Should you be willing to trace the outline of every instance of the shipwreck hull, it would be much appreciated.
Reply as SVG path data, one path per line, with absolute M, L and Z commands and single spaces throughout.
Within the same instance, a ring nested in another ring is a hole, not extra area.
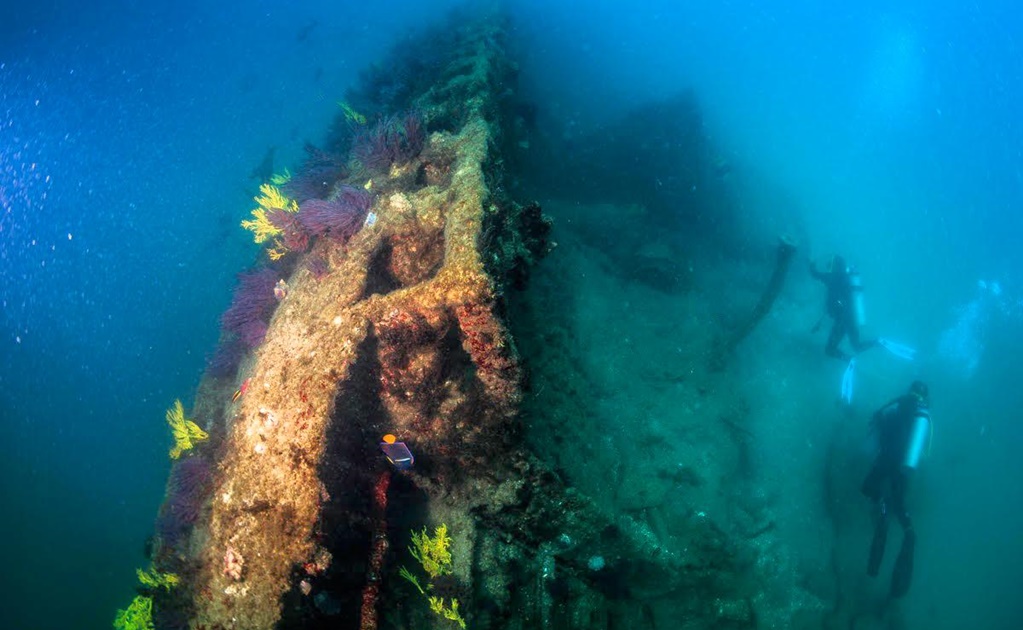
M 282 618 L 282 597 L 296 586 L 292 573 L 315 558 L 322 513 L 332 499 L 324 476 L 338 493 L 346 476 L 357 490 L 360 476 L 387 468 L 376 444 L 386 432 L 405 438 L 417 453 L 432 453 L 434 472 L 461 467 L 501 449 L 499 437 L 513 417 L 518 389 L 518 370 L 505 329 L 494 313 L 495 285 L 484 269 L 478 244 L 491 196 L 483 171 L 493 137 L 483 112 L 495 62 L 483 36 L 464 43 L 469 73 L 452 78 L 460 85 L 457 118 L 464 121 L 455 131 L 434 133 L 418 160 L 404 168 L 443 170 L 442 184 L 401 186 L 405 174 L 396 174 L 397 185 L 377 182 L 382 191 L 374 204 L 375 224 L 363 228 L 343 249 L 326 239 L 307 255 L 327 258 L 331 270 L 318 278 L 302 267 L 288 281 L 289 289 L 243 377 L 249 379 L 249 390 L 226 413 L 228 427 L 220 467 L 220 481 L 213 494 L 196 583 L 194 627 L 272 627 Z M 360 442 L 331 454 L 327 450 L 332 422 L 359 422 L 355 429 L 332 432 Z M 458 450 L 459 465 L 444 461 L 444 453 Z
M 427 601 L 399 572 L 400 566 L 417 567 L 407 550 L 411 532 L 446 524 L 451 537 L 451 574 L 437 580 L 431 593 L 458 602 L 469 627 L 549 628 L 655 627 L 647 602 L 671 597 L 694 620 L 715 620 L 719 627 L 751 627 L 753 622 L 742 589 L 735 583 L 736 559 L 723 534 L 709 523 L 692 537 L 701 544 L 683 553 L 663 547 L 645 525 L 601 512 L 524 448 L 517 417 L 522 391 L 522 365 L 504 317 L 503 293 L 524 282 L 530 266 L 546 253 L 549 224 L 535 205 L 519 205 L 503 194 L 501 155 L 516 67 L 506 58 L 502 21 L 490 19 L 451 31 L 431 82 L 411 100 L 430 126 L 425 148 L 412 160 L 373 177 L 355 169 L 346 183 L 362 187 L 372 178 L 373 218 L 346 243 L 321 238 L 302 256 L 327 261 L 327 271 L 315 275 L 299 260 L 286 278 L 287 294 L 277 308 L 262 344 L 244 361 L 235 379 L 205 378 L 195 411 L 214 437 L 206 455 L 216 460 L 215 484 L 186 544 L 161 549 L 156 563 L 182 573 L 184 583 L 175 593 L 157 596 L 157 610 L 175 626 L 195 628 L 296 628 L 457 627 L 457 623 L 431 611 Z M 395 434 L 417 457 L 412 470 L 396 471 L 379 452 L 382 435 Z M 245 381 L 245 393 L 232 402 L 231 393 Z

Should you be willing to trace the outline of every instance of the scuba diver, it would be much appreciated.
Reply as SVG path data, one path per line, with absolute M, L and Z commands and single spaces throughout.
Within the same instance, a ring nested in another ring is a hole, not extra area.
M 855 359 L 841 350 L 839 345 L 845 337 L 849 338 L 854 355 L 879 345 L 902 360 L 914 361 L 916 353 L 914 349 L 887 339 L 880 338 L 864 341 L 860 339 L 860 331 L 865 322 L 865 314 L 862 279 L 858 270 L 847 265 L 842 256 L 834 255 L 829 272 L 820 272 L 811 259 L 808 267 L 812 276 L 824 283 L 827 289 L 826 300 L 826 314 L 834 320 L 825 347 L 825 354 L 848 362 L 842 377 L 841 400 L 848 405 L 852 402 L 855 365 Z M 823 315 L 810 332 L 816 332 L 823 322 Z
M 848 267 L 841 256 L 835 255 L 832 260 L 830 272 L 820 272 L 812 260 L 808 263 L 811 276 L 824 283 L 827 289 L 826 300 L 826 314 L 834 321 L 825 346 L 825 354 L 849 362 L 853 358 L 840 350 L 839 345 L 844 338 L 848 337 L 855 355 L 877 345 L 879 340 L 861 341 L 860 330 L 865 321 L 862 278 L 856 268 Z M 824 319 L 823 315 L 814 327 L 813 332 L 817 331 Z
M 862 493 L 872 500 L 875 510 L 875 527 L 868 559 L 868 575 L 876 578 L 885 551 L 889 514 L 893 513 L 903 529 L 902 544 L 895 563 L 890 591 L 890 598 L 899 598 L 907 593 L 912 578 L 915 532 L 905 504 L 905 496 L 910 475 L 916 469 L 933 432 L 930 416 L 928 387 L 920 381 L 913 381 L 907 393 L 893 400 L 874 413 L 870 428 L 877 439 L 878 453 L 873 465 L 861 488 Z

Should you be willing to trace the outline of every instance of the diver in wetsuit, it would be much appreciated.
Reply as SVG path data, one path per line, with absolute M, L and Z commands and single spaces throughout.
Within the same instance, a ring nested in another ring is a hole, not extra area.
M 811 259 L 809 269 L 812 276 L 824 283 L 827 289 L 826 300 L 826 314 L 832 318 L 833 323 L 825 348 L 826 355 L 848 361 L 852 358 L 837 347 L 847 335 L 853 350 L 857 354 L 878 344 L 877 340 L 864 341 L 860 340 L 860 330 L 865 320 L 863 300 L 863 287 L 859 272 L 853 268 L 847 266 L 845 260 L 837 255 L 833 258 L 830 272 L 820 272 Z M 820 325 L 819 321 L 813 330 L 816 331 Z
M 905 504 L 905 495 L 910 475 L 916 468 L 929 441 L 932 430 L 929 408 L 928 388 L 923 382 L 916 381 L 911 384 L 908 392 L 885 405 L 873 415 L 871 427 L 877 438 L 878 452 L 872 468 L 862 484 L 861 491 L 873 501 L 875 509 L 875 528 L 868 560 L 868 575 L 876 578 L 884 554 L 888 527 L 888 515 L 893 513 L 903 529 L 903 540 L 894 568 L 890 594 L 892 598 L 901 597 L 907 592 L 912 578 L 915 532 Z

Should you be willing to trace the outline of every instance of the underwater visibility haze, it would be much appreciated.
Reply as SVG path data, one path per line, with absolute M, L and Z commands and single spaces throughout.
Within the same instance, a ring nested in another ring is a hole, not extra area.
M 1023 152 L 1023 13 L 1011 2 L 711 3 L 621 2 L 156 2 L 46 0 L 5 5 L 0 32 L 0 411 L 7 447 L 0 461 L 3 627 L 10 628 L 883 628 L 1023 627 L 1023 430 L 1018 421 L 1023 399 Z

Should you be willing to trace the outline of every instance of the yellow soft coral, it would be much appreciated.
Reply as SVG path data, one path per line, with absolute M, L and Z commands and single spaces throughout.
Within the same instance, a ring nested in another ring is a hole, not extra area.
M 207 439 L 209 435 L 192 421 L 184 417 L 184 409 L 180 400 L 176 400 L 174 406 L 166 412 L 166 419 L 171 429 L 176 444 L 170 451 L 170 457 L 177 460 L 183 452 L 192 449 L 197 442 Z
M 253 219 L 242 221 L 242 227 L 254 233 L 254 240 L 258 245 L 271 238 L 275 237 L 281 234 L 282 230 L 273 225 L 266 216 L 266 211 L 262 208 L 257 208 L 252 211 Z
M 255 242 L 260 244 L 282 234 L 282 230 L 272 224 L 267 216 L 268 211 L 277 209 L 296 214 L 299 210 L 298 203 L 284 195 L 277 187 L 271 184 L 264 184 L 260 186 L 261 194 L 253 199 L 259 206 L 251 211 L 253 219 L 242 221 L 242 227 L 253 232 Z
M 298 212 L 299 208 L 297 202 L 289 198 L 281 192 L 279 188 L 271 184 L 262 184 L 260 188 L 261 195 L 254 198 L 261 208 L 266 210 L 275 209 L 281 209 L 290 212 Z
M 148 571 L 144 571 L 140 569 L 136 570 L 140 583 L 149 588 L 162 588 L 169 590 L 179 583 L 179 576 L 173 573 L 164 573 L 153 568 Z
M 282 235 L 284 231 L 272 223 L 267 215 L 269 211 L 280 210 L 290 213 L 296 213 L 300 210 L 298 203 L 284 195 L 277 186 L 270 184 L 264 184 L 260 186 L 261 194 L 253 199 L 259 206 L 251 211 L 253 219 L 242 221 L 242 227 L 253 232 L 255 243 L 260 244 L 272 239 L 274 244 L 268 251 L 269 257 L 273 260 L 278 260 L 288 253 L 288 249 L 278 237 Z M 275 183 L 286 183 L 290 176 L 290 172 L 286 171 L 284 176 L 276 175 L 271 179 Z
M 426 594 L 425 590 L 419 582 L 418 578 L 402 565 L 399 570 L 399 575 L 414 585 L 418 589 L 421 594 Z
M 117 630 L 153 630 L 154 626 L 152 618 L 152 609 L 153 601 L 151 597 L 143 596 L 140 595 L 135 597 L 127 609 L 118 610 L 113 623 L 113 627 Z
M 275 246 L 267 250 L 268 255 L 271 260 L 276 261 L 282 258 L 287 254 L 289 250 L 280 242 L 275 240 Z
M 459 604 L 458 600 L 453 598 L 450 606 L 446 606 L 443 598 L 432 596 L 428 596 L 429 602 L 432 611 L 446 619 L 456 622 L 462 629 L 466 629 L 466 623 L 458 611 Z
M 419 561 L 430 580 L 425 588 L 419 582 L 418 578 L 404 567 L 400 567 L 399 575 L 414 585 L 428 600 L 432 611 L 442 617 L 455 622 L 462 628 L 466 628 L 466 622 L 459 612 L 459 601 L 452 597 L 450 605 L 446 604 L 444 598 L 427 594 L 434 588 L 432 580 L 440 576 L 452 573 L 451 539 L 447 534 L 446 524 L 442 524 L 436 528 L 432 539 L 427 533 L 426 527 L 422 532 L 412 532 L 412 546 L 408 547 L 411 555 Z
M 410 554 L 421 563 L 424 570 L 432 579 L 452 572 L 452 560 L 450 549 L 451 538 L 447 536 L 446 524 L 442 524 L 435 529 L 435 533 L 433 539 L 428 535 L 425 527 L 421 533 L 412 532 L 413 547 L 409 547 Z
M 274 174 L 270 179 L 271 184 L 275 186 L 279 187 L 289 182 L 292 176 L 289 169 L 285 168 L 284 173 L 282 174 Z
M 366 117 L 352 108 L 347 102 L 341 101 L 336 102 L 342 109 L 347 121 L 360 125 L 365 125 L 367 121 Z

